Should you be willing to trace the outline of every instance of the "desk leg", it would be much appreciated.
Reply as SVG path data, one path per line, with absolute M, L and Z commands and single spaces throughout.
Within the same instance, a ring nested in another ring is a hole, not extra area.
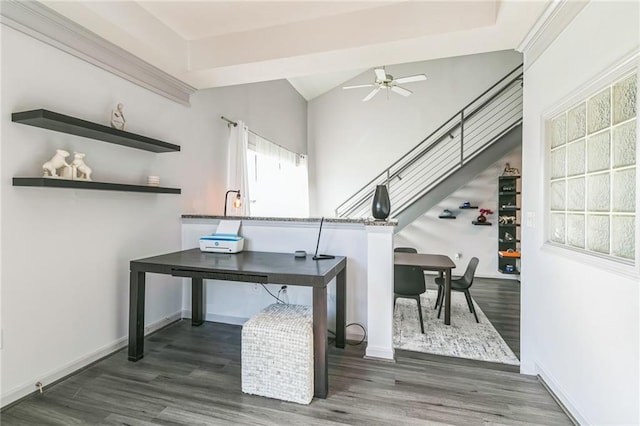
M 346 267 L 340 272 L 339 272 L 336 278 L 336 347 L 341 348 L 345 348 L 346 320 L 345 321 L 346 313 Z
M 202 278 L 198 278 L 192 277 L 192 326 L 201 326 L 204 322 L 205 302 L 204 293 L 204 284 Z
M 130 270 L 130 294 L 129 317 L 129 329 L 128 360 L 136 362 L 143 357 L 144 351 L 144 327 L 145 305 L 145 272 Z
M 327 289 L 325 285 L 324 287 L 313 287 L 313 328 L 314 350 L 314 396 L 320 398 L 326 398 L 328 393 L 328 344 L 327 321 Z
M 450 318 L 451 298 L 451 269 L 447 269 L 445 273 L 446 274 L 445 283 L 445 318 L 444 320 L 446 326 L 451 324 Z

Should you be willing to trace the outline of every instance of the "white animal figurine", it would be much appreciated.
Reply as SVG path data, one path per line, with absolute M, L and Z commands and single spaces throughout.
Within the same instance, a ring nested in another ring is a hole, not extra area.
M 123 104 L 118 102 L 116 109 L 112 110 L 111 119 L 111 127 L 121 130 L 125 130 L 126 119 L 125 119 L 123 111 Z
M 84 160 L 85 154 L 76 152 L 74 155 L 74 159 L 71 165 L 74 170 L 73 175 L 75 180 L 84 180 L 91 181 L 91 176 L 92 170 L 85 164 Z
M 64 159 L 69 156 L 68 152 L 57 148 L 55 155 L 48 161 L 44 163 L 42 167 L 44 172 L 44 177 L 50 176 L 54 177 L 58 177 L 57 169 L 65 166 L 65 173 L 69 165 Z

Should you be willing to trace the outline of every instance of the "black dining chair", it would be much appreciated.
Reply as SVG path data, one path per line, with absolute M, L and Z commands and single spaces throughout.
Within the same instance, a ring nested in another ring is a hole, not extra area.
M 479 321 L 470 294 L 469 289 L 473 283 L 475 272 L 480 259 L 473 257 L 470 261 L 463 276 L 458 278 L 451 279 L 451 290 L 453 291 L 464 292 L 470 312 L 474 314 L 477 324 Z M 435 282 L 438 286 L 438 295 L 436 303 L 437 308 L 439 305 L 438 318 L 440 318 L 444 296 L 445 279 L 442 277 L 435 278 Z
M 418 309 L 421 331 L 424 335 L 424 327 L 421 304 L 420 297 L 426 290 L 424 275 L 422 268 L 405 265 L 394 265 L 394 310 L 397 298 L 408 298 L 416 300 Z M 399 247 L 394 249 L 394 252 L 417 253 L 417 249 L 406 247 Z

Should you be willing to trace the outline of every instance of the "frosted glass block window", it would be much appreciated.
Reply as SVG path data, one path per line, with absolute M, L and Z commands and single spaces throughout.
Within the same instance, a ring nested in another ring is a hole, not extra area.
M 588 159 L 587 170 L 590 172 L 594 172 L 608 170 L 610 167 L 610 147 L 611 143 L 610 138 L 610 133 L 607 129 L 607 131 L 599 133 L 588 138 L 587 147 L 587 153 Z
M 547 122 L 548 154 L 548 242 L 583 252 L 596 254 L 616 260 L 634 264 L 637 257 L 635 231 L 637 225 L 636 204 L 636 189 L 637 113 L 636 109 L 637 89 L 637 72 L 621 78 L 570 107 Z
M 590 134 L 609 127 L 611 120 L 611 103 L 610 88 L 607 89 L 589 99 L 588 104 L 588 114 L 590 119 L 588 123 L 588 133 Z
M 567 141 L 572 141 L 584 137 L 586 133 L 586 108 L 584 102 L 576 107 L 568 111 L 567 116 Z
M 583 139 L 576 142 L 573 142 L 567 145 L 567 158 L 571 160 L 566 162 L 567 166 L 567 176 L 584 175 L 585 171 L 585 161 L 586 157 L 585 148 L 585 140 Z

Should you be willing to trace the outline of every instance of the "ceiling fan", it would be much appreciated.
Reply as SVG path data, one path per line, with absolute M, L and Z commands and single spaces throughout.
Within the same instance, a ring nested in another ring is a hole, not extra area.
M 368 95 L 363 98 L 363 102 L 369 101 L 371 99 L 381 90 L 385 88 L 406 97 L 411 95 L 413 92 L 398 85 L 401 84 L 422 81 L 426 80 L 427 78 L 425 74 L 419 74 L 395 79 L 392 75 L 386 73 L 384 68 L 375 68 L 374 70 L 376 77 L 375 82 L 373 83 L 357 85 L 343 87 L 343 89 L 350 89 L 368 87 L 375 87 Z

